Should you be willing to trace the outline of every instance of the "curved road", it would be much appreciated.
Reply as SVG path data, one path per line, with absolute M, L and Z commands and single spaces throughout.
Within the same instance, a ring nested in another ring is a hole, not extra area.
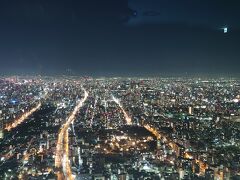
M 87 99 L 88 97 L 88 93 L 84 88 L 84 98 L 78 101 L 76 106 L 67 119 L 65 124 L 63 124 L 58 136 L 55 159 L 55 167 L 58 168 L 59 172 L 57 174 L 59 180 L 66 179 L 73 180 L 74 178 L 74 176 L 72 174 L 71 166 L 69 158 L 69 135 L 68 130 L 70 126 L 71 123 L 73 123 L 76 117 L 76 115 Z

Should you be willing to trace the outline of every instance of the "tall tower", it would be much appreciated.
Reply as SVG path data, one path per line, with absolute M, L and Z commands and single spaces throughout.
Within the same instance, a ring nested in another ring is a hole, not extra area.
M 4 128 L 2 114 L 2 110 L 0 110 L 0 139 L 3 139 L 4 136 L 3 132 Z
M 189 115 L 193 115 L 193 108 L 190 106 L 189 105 L 188 111 Z
M 79 171 L 81 169 L 83 162 L 82 157 L 81 159 L 81 154 L 80 147 L 78 147 L 78 151 L 79 159 Z

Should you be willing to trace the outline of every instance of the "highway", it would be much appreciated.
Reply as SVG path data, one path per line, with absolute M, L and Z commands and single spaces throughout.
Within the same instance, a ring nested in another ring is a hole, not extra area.
M 72 174 L 71 166 L 69 158 L 69 135 L 68 130 L 70 127 L 71 123 L 73 123 L 76 117 L 76 115 L 79 111 L 88 97 L 88 93 L 84 88 L 84 97 L 80 100 L 77 103 L 77 104 L 72 112 L 71 112 L 66 121 L 65 124 L 63 124 L 58 136 L 57 144 L 55 158 L 55 167 L 59 170 L 57 174 L 59 180 L 63 179 L 72 180 L 74 179 L 74 176 Z

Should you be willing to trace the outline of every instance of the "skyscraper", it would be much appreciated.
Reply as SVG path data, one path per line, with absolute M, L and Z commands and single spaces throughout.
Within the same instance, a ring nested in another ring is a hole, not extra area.
M 0 110 L 0 139 L 3 139 L 3 120 L 1 116 L 2 114 L 2 110 Z
M 188 108 L 188 112 L 190 116 L 191 115 L 193 114 L 193 110 L 191 106 Z

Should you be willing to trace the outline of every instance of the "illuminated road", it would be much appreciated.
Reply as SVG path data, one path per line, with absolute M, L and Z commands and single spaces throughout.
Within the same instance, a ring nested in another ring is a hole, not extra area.
M 118 105 L 121 109 L 124 115 L 124 117 L 126 121 L 127 125 L 131 125 L 132 124 L 132 120 L 124 109 L 119 100 L 112 95 L 112 98 L 115 103 L 118 104 Z
M 159 140 L 162 138 L 163 138 L 168 141 L 169 146 L 176 152 L 177 151 L 176 149 L 177 145 L 174 143 L 167 137 L 162 134 L 154 127 L 149 125 L 150 124 L 145 124 L 144 127 L 149 131 Z M 126 112 L 121 104 L 119 100 L 112 95 L 112 98 L 115 103 L 118 104 L 124 114 L 125 119 L 128 125 L 132 124 L 132 120 L 131 119 Z M 205 173 L 205 171 L 207 168 L 208 167 L 207 164 L 197 159 L 194 159 L 200 166 L 200 173 L 203 174 Z M 186 158 L 193 159 L 192 155 L 191 157 L 188 153 L 185 153 L 185 157 Z M 188 155 L 190 156 L 186 157 Z
M 92 116 L 90 122 L 90 127 L 92 127 L 94 116 L 95 116 L 96 106 L 98 98 L 99 97 L 96 97 L 93 108 L 93 111 Z
M 167 137 L 159 132 L 154 126 L 150 126 L 149 124 L 145 124 L 144 127 L 149 131 L 159 140 L 162 138 L 165 138 L 167 141 L 169 146 L 176 152 L 178 151 L 177 148 L 178 150 L 178 145 L 172 141 Z M 192 152 L 184 152 L 184 158 L 193 160 L 198 164 L 199 164 L 200 169 L 200 173 L 198 174 L 203 175 L 204 175 L 205 171 L 208 167 L 208 165 L 204 162 L 201 160 L 194 158 L 194 156 L 190 153 Z
M 69 157 L 69 137 L 68 130 L 71 124 L 72 123 L 73 123 L 76 117 L 76 115 L 80 109 L 82 107 L 88 96 L 88 92 L 84 89 L 84 98 L 79 101 L 76 106 L 67 119 L 65 125 L 64 123 L 59 133 L 58 138 L 56 150 L 55 161 L 55 167 L 58 168 L 59 172 L 57 174 L 59 180 L 66 179 L 72 180 L 74 179 L 74 175 L 73 177 L 72 172 Z
M 4 128 L 9 131 L 15 128 L 22 123 L 32 115 L 35 111 L 39 110 L 42 104 L 41 103 L 41 102 L 36 105 L 38 106 L 36 106 L 29 111 L 25 113 L 19 118 L 14 120 L 15 121 L 10 124 L 6 126 L 8 127 Z
M 8 124 L 7 125 L 5 129 L 6 130 L 10 131 L 15 128 L 26 120 L 35 112 L 41 108 L 42 104 L 40 101 L 37 105 L 30 110 L 21 115 L 19 118 L 15 119 L 12 123 Z M 45 87 L 44 92 L 44 94 L 39 98 L 43 99 L 46 99 L 49 94 L 47 89 Z

